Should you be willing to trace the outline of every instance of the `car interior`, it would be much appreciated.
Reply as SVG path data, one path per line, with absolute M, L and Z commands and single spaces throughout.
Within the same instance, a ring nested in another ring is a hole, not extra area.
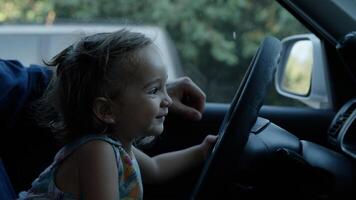
M 285 199 L 355 199 L 356 195 L 356 56 L 356 14 L 349 9 L 356 8 L 356 1 L 342 1 L 331 0 L 319 1 L 297 0 L 279 0 L 277 2 L 308 28 L 313 36 L 303 35 L 291 38 L 278 38 L 266 35 L 258 47 L 230 104 L 207 102 L 202 119 L 198 121 L 191 121 L 173 113 L 169 114 L 165 122 L 165 131 L 151 143 L 140 148 L 150 156 L 181 149 L 200 143 L 207 134 L 214 134 L 219 136 L 217 141 L 208 158 L 202 165 L 188 171 L 183 175 L 158 185 L 144 184 L 144 199 L 255 199 L 262 198 Z M 29 188 L 31 183 L 45 167 L 51 163 L 54 155 L 61 147 L 49 133 L 48 129 L 37 127 L 35 119 L 31 118 L 31 108 L 25 107 L 18 115 L 17 126 L 3 130 L 18 133 L 1 135 L 0 156 L 0 199 L 12 199 L 21 191 Z M 306 94 L 300 95 L 283 89 L 283 77 L 293 45 L 302 40 L 311 41 L 314 54 L 309 86 Z M 301 107 L 264 105 L 266 93 L 274 86 L 280 94 L 302 102 L 309 106 Z M 36 94 L 28 98 L 32 100 L 39 98 L 40 94 Z M 330 12 L 333 12 L 334 19 L 330 19 Z

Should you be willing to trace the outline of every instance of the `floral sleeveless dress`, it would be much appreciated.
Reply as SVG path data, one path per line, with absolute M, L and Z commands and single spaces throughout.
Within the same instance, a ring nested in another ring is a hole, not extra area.
M 77 149 L 82 145 L 93 140 L 101 140 L 109 143 L 112 147 L 114 152 L 118 169 L 119 187 L 119 200 L 134 200 L 143 198 L 143 191 L 141 175 L 137 161 L 134 157 L 132 159 L 124 149 L 119 141 L 108 136 L 92 135 L 88 135 L 70 144 L 64 146 L 56 155 L 53 163 L 44 171 L 40 175 L 32 184 L 32 186 L 30 190 L 26 192 L 22 192 L 18 195 L 20 200 L 28 199 L 31 200 L 46 200 L 50 199 L 59 200 L 67 200 L 78 199 L 75 195 L 61 191 L 60 189 L 56 187 L 54 180 L 56 170 L 61 163 Z

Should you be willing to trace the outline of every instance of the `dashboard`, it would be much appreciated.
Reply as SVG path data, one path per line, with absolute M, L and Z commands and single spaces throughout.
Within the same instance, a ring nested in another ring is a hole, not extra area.
M 332 122 L 330 127 L 328 131 L 328 138 L 331 144 L 335 145 L 343 152 L 348 155 L 354 159 L 356 159 L 356 98 L 347 102 L 338 112 Z

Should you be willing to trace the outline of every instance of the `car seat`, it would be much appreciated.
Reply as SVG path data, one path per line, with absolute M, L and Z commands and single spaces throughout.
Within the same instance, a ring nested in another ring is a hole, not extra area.
M 15 199 L 16 197 L 16 195 L 13 188 L 11 183 L 4 166 L 2 161 L 0 158 L 0 199 Z

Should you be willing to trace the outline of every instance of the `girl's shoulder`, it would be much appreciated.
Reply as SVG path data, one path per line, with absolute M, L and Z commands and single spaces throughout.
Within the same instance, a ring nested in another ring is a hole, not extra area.
M 101 159 L 101 157 L 107 158 L 112 157 L 110 158 L 115 158 L 114 152 L 113 149 L 113 144 L 112 144 L 105 140 L 91 140 L 79 146 L 75 153 L 78 157 L 79 159 L 84 161 L 85 160 L 92 161 L 96 159 Z
M 105 184 L 105 182 L 116 181 L 110 176 L 118 174 L 115 153 L 113 150 L 114 146 L 109 140 L 93 137 L 90 139 L 85 139 L 69 145 L 65 147 L 68 150 L 64 153 L 71 153 L 64 158 L 60 158 L 63 162 L 59 164 L 55 174 L 56 182 L 61 190 L 78 195 L 79 191 L 78 188 L 87 187 L 92 187 L 96 183 Z M 95 175 L 100 174 L 100 177 Z
M 73 148 L 76 148 L 76 154 L 78 154 L 79 159 L 84 161 L 84 159 L 90 161 L 96 162 L 95 158 L 96 159 L 102 159 L 103 156 L 106 159 L 110 158 L 115 160 L 115 148 L 121 148 L 121 143 L 117 140 L 114 139 L 109 136 L 105 135 L 89 135 L 82 138 L 80 139 L 73 144 Z M 101 160 L 101 161 L 105 161 L 106 160 Z
M 87 135 L 78 139 L 67 144 L 57 153 L 55 157 L 55 161 L 60 162 L 73 154 L 81 154 L 86 155 L 84 154 L 88 153 L 93 150 L 97 149 L 100 150 L 96 153 L 105 153 L 99 149 L 103 150 L 103 148 L 111 149 L 111 150 L 115 147 L 120 147 L 122 146 L 120 142 L 106 135 Z
M 69 144 L 68 146 L 71 146 L 75 148 L 77 146 L 83 146 L 89 144 L 94 144 L 94 146 L 99 144 L 102 143 L 110 144 L 116 146 L 122 146 L 120 142 L 114 138 L 108 135 L 103 135 L 89 134 L 78 139 Z
M 101 174 L 108 170 L 112 173 L 117 173 L 117 168 L 115 152 L 113 149 L 113 145 L 103 140 L 91 140 L 82 145 L 75 153 L 74 157 L 75 157 L 77 161 L 76 163 L 81 177 L 86 177 L 91 176 L 96 173 L 97 174 Z

